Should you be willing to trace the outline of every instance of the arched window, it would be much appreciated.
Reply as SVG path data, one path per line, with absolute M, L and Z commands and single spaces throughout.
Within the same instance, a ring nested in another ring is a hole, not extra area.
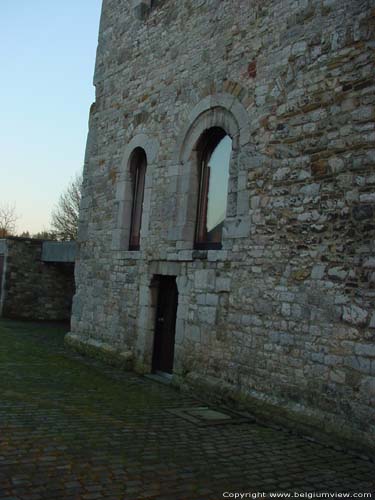
M 199 168 L 199 190 L 195 239 L 195 248 L 200 249 L 220 249 L 221 245 L 223 224 L 226 216 L 228 190 L 229 170 L 232 147 L 232 140 L 222 128 L 214 127 L 205 131 L 198 142 L 197 149 L 197 156 Z
M 145 181 L 147 162 L 146 154 L 142 148 L 136 148 L 132 155 L 130 163 L 130 171 L 132 183 L 132 209 L 130 231 L 129 250 L 139 250 L 140 246 L 140 236 L 142 216 Z

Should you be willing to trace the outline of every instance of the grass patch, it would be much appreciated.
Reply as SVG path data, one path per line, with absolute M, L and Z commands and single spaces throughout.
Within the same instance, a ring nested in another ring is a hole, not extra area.
M 24 401 L 46 401 L 49 405 L 57 407 L 67 405 L 74 405 L 82 409 L 82 414 L 86 413 L 85 408 L 90 414 L 98 408 L 107 415 L 117 413 L 121 414 L 131 409 L 149 408 L 159 404 L 161 399 L 160 388 L 156 385 L 140 386 L 136 376 L 129 374 L 125 383 L 121 380 L 116 380 L 96 367 L 82 362 L 78 359 L 74 359 L 72 353 L 63 345 L 63 339 L 67 330 L 64 326 L 47 324 L 0 321 L 0 391 L 11 397 L 12 392 L 17 398 L 24 397 Z

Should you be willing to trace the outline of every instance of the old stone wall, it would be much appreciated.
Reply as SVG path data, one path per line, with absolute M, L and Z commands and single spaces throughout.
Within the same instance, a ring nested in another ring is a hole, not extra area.
M 42 320 L 70 320 L 72 299 L 75 287 L 74 280 L 74 263 L 43 262 L 41 258 L 43 242 L 39 240 L 15 238 L 6 239 L 6 247 L 4 257 L 4 271 L 1 301 L 2 306 L 1 315 L 7 318 Z
M 77 292 L 73 305 L 72 332 L 82 342 L 93 340 L 133 354 L 135 368 L 143 373 L 151 370 L 155 305 L 152 278 L 158 275 L 176 275 L 179 294 L 175 352 L 174 381 L 247 403 L 264 418 L 275 418 L 303 428 L 307 426 L 347 440 L 353 448 L 373 449 L 375 429 L 375 228 L 374 32 L 375 6 L 371 0 L 220 0 L 136 2 L 104 0 L 95 73 L 96 100 L 91 109 L 81 210 L 79 261 L 77 265 Z M 234 139 L 222 251 L 194 251 L 192 227 L 196 208 L 194 145 L 204 129 L 219 125 Z M 136 147 L 143 147 L 148 160 L 143 212 L 140 251 L 128 252 L 129 218 L 129 158 Z

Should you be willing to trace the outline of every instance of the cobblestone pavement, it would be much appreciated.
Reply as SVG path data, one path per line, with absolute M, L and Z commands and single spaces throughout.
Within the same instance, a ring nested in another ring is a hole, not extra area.
M 374 492 L 375 464 L 330 449 L 284 432 L 247 422 L 234 424 L 199 426 L 168 410 L 203 405 L 169 387 L 132 374 L 123 373 L 72 354 L 63 347 L 64 328 L 58 326 L 29 324 L 1 321 L 0 329 L 0 500 L 74 499 L 95 500 L 100 499 L 219 500 L 225 492 Z

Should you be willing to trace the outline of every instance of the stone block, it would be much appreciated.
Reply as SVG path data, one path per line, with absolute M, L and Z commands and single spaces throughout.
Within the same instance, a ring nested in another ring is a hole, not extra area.
M 375 377 L 367 377 L 365 378 L 364 378 L 361 384 L 361 389 L 366 396 L 370 399 L 374 400 L 375 402 Z
M 300 189 L 301 193 L 308 197 L 314 197 L 318 195 L 321 187 L 319 183 L 311 183 L 313 184 L 308 184 L 304 186 Z
M 218 277 L 216 280 L 216 285 L 215 290 L 218 292 L 229 292 L 231 289 L 231 280 L 230 278 Z
M 224 238 L 245 238 L 250 235 L 250 231 L 251 221 L 250 217 L 245 217 L 233 219 L 226 219 L 223 230 L 223 234 Z
M 215 282 L 216 278 L 215 271 L 213 270 L 199 270 L 195 272 L 195 287 L 200 290 L 204 289 L 211 290 L 215 288 Z
M 347 277 L 348 273 L 347 271 L 339 267 L 333 267 L 328 270 L 328 276 L 339 279 L 339 280 L 343 280 Z
M 139 304 L 142 306 L 148 306 L 150 302 L 150 291 L 149 287 L 143 286 L 141 286 L 139 290 Z
M 63 263 L 64 262 L 72 263 L 75 261 L 76 253 L 76 246 L 77 246 L 75 241 L 43 241 L 42 245 L 42 249 L 41 260 L 45 262 Z
M 198 305 L 206 305 L 206 294 L 202 293 L 198 294 L 197 293 L 196 300 Z
M 132 0 L 132 6 L 134 14 L 137 19 L 142 20 L 146 18 L 149 13 L 151 8 L 151 1 L 153 0 Z
M 200 306 L 198 309 L 198 317 L 201 322 L 206 324 L 213 325 L 216 323 L 216 307 L 204 306 Z
M 374 216 L 373 215 L 374 211 L 372 206 L 371 205 L 361 204 L 362 205 L 357 205 L 353 207 L 352 211 L 353 217 L 355 220 L 360 221 L 370 219 Z
M 291 305 L 288 303 L 283 303 L 281 307 L 281 312 L 282 316 L 287 317 L 289 317 L 291 314 Z
M 350 324 L 358 325 L 362 325 L 366 324 L 368 316 L 368 312 L 360 307 L 353 304 L 352 305 L 346 306 L 343 307 L 343 313 L 342 317 L 344 321 Z
M 244 190 L 237 192 L 237 214 L 238 216 L 247 215 L 249 212 L 249 195 L 248 191 Z
M 371 362 L 369 359 L 361 357 L 362 356 L 351 356 L 344 358 L 344 366 L 346 366 L 357 371 L 364 373 L 370 373 L 371 367 Z
M 186 332 L 186 324 L 184 320 L 179 317 L 178 318 L 176 322 L 175 339 L 175 343 L 177 347 L 183 343 Z
M 214 294 L 206 294 L 206 296 L 205 303 L 210 306 L 217 306 L 219 301 L 219 299 L 218 295 Z
M 314 266 L 311 272 L 311 278 L 314 280 L 321 280 L 323 277 L 325 273 L 326 265 L 322 264 L 318 264 Z
M 187 338 L 194 342 L 199 343 L 201 342 L 201 330 L 198 326 L 194 325 L 189 325 L 189 326 L 187 330 Z
M 355 351 L 356 355 L 360 356 L 369 357 L 375 358 L 375 344 L 373 343 L 371 344 L 356 344 L 355 347 Z
M 339 370 L 335 369 L 330 371 L 330 379 L 334 382 L 340 384 L 344 384 L 346 380 L 346 375 L 344 371 L 343 370 Z
M 375 203 L 375 192 L 371 193 L 365 193 L 360 195 L 359 199 L 360 203 Z
M 208 250 L 207 255 L 207 259 L 209 262 L 226 261 L 228 258 L 228 252 L 224 250 Z

